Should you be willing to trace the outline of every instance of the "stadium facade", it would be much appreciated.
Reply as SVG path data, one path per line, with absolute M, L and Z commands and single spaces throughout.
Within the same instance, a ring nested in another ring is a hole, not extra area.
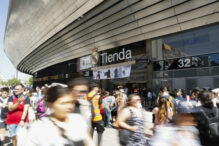
M 65 83 L 78 75 L 82 75 L 90 81 L 94 81 L 100 83 L 103 88 L 111 89 L 120 84 L 130 87 L 139 87 L 158 88 L 162 85 L 167 85 L 171 88 L 183 88 L 189 90 L 195 86 L 215 88 L 219 86 L 219 0 L 30 0 L 11 0 L 9 8 L 7 24 L 4 43 L 4 50 L 16 68 L 22 72 L 34 75 L 34 85 L 50 84 L 52 82 L 61 82 Z

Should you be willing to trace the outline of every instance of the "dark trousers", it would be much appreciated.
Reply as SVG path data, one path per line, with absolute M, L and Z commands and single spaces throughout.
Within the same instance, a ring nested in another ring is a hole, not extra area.
M 96 127 L 96 130 L 98 134 L 98 146 L 100 146 L 101 141 L 102 137 L 102 133 L 103 133 L 105 129 L 104 128 L 104 122 L 102 121 L 95 121 L 97 122 L 92 122 L 92 125 L 91 134 L 93 138 L 93 134 Z

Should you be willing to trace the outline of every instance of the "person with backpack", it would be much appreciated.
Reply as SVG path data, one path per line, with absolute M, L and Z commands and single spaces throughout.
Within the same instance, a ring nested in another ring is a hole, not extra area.
M 48 116 L 47 109 L 48 111 L 46 100 L 46 96 L 48 88 L 49 87 L 45 87 L 43 90 L 42 95 L 44 96 L 42 98 L 38 100 L 36 108 L 37 119 L 42 119 L 40 118 L 44 117 Z
M 177 112 L 173 117 L 173 118 L 172 122 L 159 127 L 157 129 L 150 141 L 149 140 L 150 146 L 201 146 L 198 133 L 198 129 L 195 127 L 197 123 L 196 120 L 195 116 L 193 114 L 195 111 L 188 109 L 186 105 L 182 105 L 178 107 Z
M 210 92 L 206 91 L 203 91 L 198 94 L 198 99 L 202 105 L 197 108 L 198 112 L 199 111 L 197 115 L 198 126 L 196 127 L 199 129 L 201 144 L 204 146 L 215 146 L 219 145 L 219 111 L 217 107 L 214 107 L 212 100 L 212 95 Z
M 17 144 L 17 133 L 18 129 L 23 127 L 27 127 L 29 122 L 28 113 L 30 103 L 30 99 L 25 95 L 23 94 L 24 90 L 24 85 L 22 84 L 17 84 L 14 89 L 14 93 L 8 100 L 8 113 L 6 121 L 6 123 L 8 126 L 9 132 L 12 139 L 13 146 L 16 146 Z
M 9 88 L 5 87 L 3 88 L 2 89 L 2 94 L 0 98 L 0 146 L 3 146 L 4 145 L 5 135 L 6 124 L 5 121 L 7 117 L 8 109 L 7 104 L 8 104 Z
M 171 121 L 174 114 L 174 106 L 172 102 L 170 101 L 165 97 L 159 97 L 157 108 L 156 106 L 152 111 L 155 116 L 154 129 L 158 128 L 156 127 L 167 123 L 169 123 Z

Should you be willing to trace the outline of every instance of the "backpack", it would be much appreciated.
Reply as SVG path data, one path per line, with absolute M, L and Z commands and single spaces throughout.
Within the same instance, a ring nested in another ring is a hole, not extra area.
M 8 107 L 6 106 L 7 107 L 2 107 L 1 110 L 1 116 L 0 114 L 1 119 L 6 119 L 7 117 L 8 111 Z M 3 103 L 3 102 L 0 98 L 0 102 Z
M 167 102 L 167 106 L 168 110 L 167 108 L 168 114 L 168 119 L 171 120 L 172 120 L 173 114 L 174 116 L 174 104 L 172 102 L 172 98 L 174 97 L 170 96 Z
M 219 141 L 219 122 L 218 109 L 216 108 L 212 109 L 216 112 L 213 113 L 216 113 L 216 116 L 212 117 L 209 117 L 209 113 L 208 115 L 201 107 L 200 110 L 203 114 L 206 121 L 205 134 L 207 138 L 211 141 Z

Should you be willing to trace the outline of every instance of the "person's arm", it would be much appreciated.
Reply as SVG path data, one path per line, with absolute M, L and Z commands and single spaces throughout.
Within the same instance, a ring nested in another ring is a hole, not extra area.
M 111 99 L 111 103 L 110 107 L 112 108 L 115 104 L 115 97 L 112 96 Z
M 25 120 L 29 109 L 30 101 L 28 97 L 25 101 L 24 110 L 22 115 L 21 120 L 19 125 L 22 127 L 24 126 Z
M 138 127 L 136 126 L 132 126 L 127 124 L 126 121 L 127 120 L 131 117 L 131 116 L 130 112 L 128 108 L 124 108 L 126 109 L 123 109 L 118 117 L 118 123 L 120 127 L 134 132 L 136 131 Z
M 8 109 L 9 111 L 13 111 L 17 109 L 17 108 L 24 99 L 24 95 L 21 95 L 21 96 L 15 104 L 13 104 L 13 97 L 10 97 L 9 101 L 8 102 Z
M 100 107 L 102 107 L 103 109 L 104 105 L 103 100 L 100 96 L 99 103 Z M 105 99 L 106 101 L 106 98 Z
M 159 109 L 160 108 L 156 107 L 152 110 L 152 112 L 155 116 L 154 125 L 154 127 L 159 124 L 158 117 Z

